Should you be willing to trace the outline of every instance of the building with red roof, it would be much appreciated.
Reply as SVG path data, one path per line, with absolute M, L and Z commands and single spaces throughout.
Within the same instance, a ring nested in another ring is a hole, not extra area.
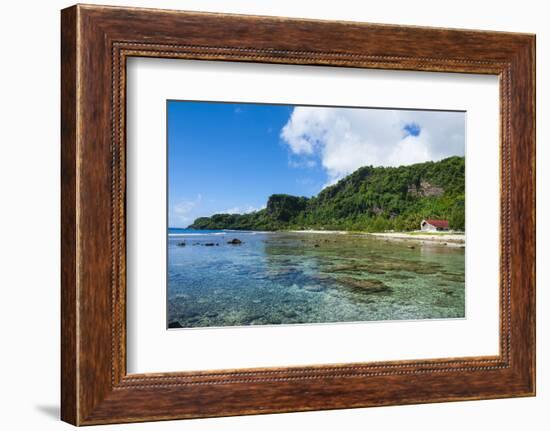
M 449 222 L 446 220 L 428 219 L 426 219 L 421 221 L 421 231 L 445 231 L 449 230 Z

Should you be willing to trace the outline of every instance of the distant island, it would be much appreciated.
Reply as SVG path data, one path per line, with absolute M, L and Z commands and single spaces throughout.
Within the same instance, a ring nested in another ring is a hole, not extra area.
M 310 198 L 283 194 L 275 194 L 270 196 L 264 209 L 246 214 L 216 214 L 209 217 L 198 217 L 188 228 L 195 229 L 221 229 L 270 231 L 311 229 L 380 232 L 391 230 L 400 231 L 418 230 L 422 219 L 434 218 L 448 220 L 450 229 L 463 231 L 465 223 L 465 157 L 453 156 L 437 162 L 429 162 L 397 167 L 381 167 L 363 166 L 333 185 L 323 189 L 318 195 Z

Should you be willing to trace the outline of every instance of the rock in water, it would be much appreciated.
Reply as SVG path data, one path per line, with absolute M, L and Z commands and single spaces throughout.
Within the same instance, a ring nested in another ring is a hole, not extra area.
M 181 242 L 177 244 L 178 246 L 182 247 L 186 246 L 185 240 L 184 242 Z
M 242 244 L 242 242 L 240 239 L 236 238 L 235 238 L 233 239 L 227 242 L 229 243 L 227 244 L 238 245 Z
M 372 279 L 370 280 L 362 279 L 358 279 L 350 277 L 343 277 L 338 280 L 344 285 L 355 289 L 359 289 L 368 293 L 377 293 L 388 292 L 392 289 L 381 281 Z

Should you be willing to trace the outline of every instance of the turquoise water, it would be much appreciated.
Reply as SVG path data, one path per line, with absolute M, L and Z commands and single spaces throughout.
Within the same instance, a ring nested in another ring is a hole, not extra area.
M 415 242 L 388 241 L 363 235 L 205 231 L 170 229 L 168 239 L 168 323 L 171 328 L 210 327 L 316 323 L 445 318 L 461 318 L 465 316 L 464 248 Z M 226 243 L 236 237 L 243 243 L 236 245 Z

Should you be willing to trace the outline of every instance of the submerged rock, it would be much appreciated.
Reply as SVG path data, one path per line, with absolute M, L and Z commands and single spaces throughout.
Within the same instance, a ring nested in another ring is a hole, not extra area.
M 366 271 L 371 274 L 381 275 L 386 273 L 387 272 L 376 268 L 370 267 L 365 267 Z
M 217 244 L 213 243 L 205 243 L 204 246 L 214 246 Z
M 350 277 L 341 277 L 338 281 L 346 287 L 350 287 L 364 291 L 368 293 L 376 293 L 387 292 L 391 291 L 391 288 L 383 283 L 382 281 L 373 279 L 358 279 Z
M 335 273 L 339 272 L 348 273 L 357 273 L 366 272 L 372 274 L 383 274 L 389 271 L 406 271 L 424 275 L 435 274 L 441 270 L 441 265 L 435 263 L 417 262 L 405 260 L 400 260 L 388 258 L 381 258 L 369 257 L 367 261 L 358 261 L 344 264 L 329 266 L 322 271 L 328 273 Z
M 409 270 L 417 274 L 424 275 L 428 275 L 435 274 L 439 271 L 438 270 L 428 267 L 421 267 L 417 268 L 413 268 Z
M 245 325 L 262 324 L 264 321 L 264 316 L 261 314 L 253 314 L 246 317 L 243 322 Z
M 391 275 L 392 279 L 402 280 L 406 280 L 415 278 L 414 276 L 403 274 L 393 274 Z
M 288 319 L 294 319 L 298 317 L 299 317 L 298 313 L 292 310 L 287 310 L 282 312 L 283 316 Z
M 234 245 L 238 245 L 242 244 L 242 241 L 241 240 L 237 238 L 234 238 L 226 243 Z
M 169 322 L 168 327 L 169 328 L 171 329 L 176 328 L 183 328 L 183 326 L 177 321 L 171 321 L 173 322 Z
M 325 270 L 325 272 L 330 273 L 342 272 L 347 273 L 359 273 L 368 272 L 366 273 L 381 275 L 386 273 L 386 271 L 378 266 L 371 264 L 362 264 L 354 263 L 352 264 L 348 264 L 332 266 Z
M 186 246 L 186 242 L 184 241 L 179 243 L 178 242 L 177 246 L 182 247 Z
M 330 267 L 325 270 L 327 273 L 344 272 L 361 270 L 364 266 L 359 264 L 348 264 L 338 265 Z

